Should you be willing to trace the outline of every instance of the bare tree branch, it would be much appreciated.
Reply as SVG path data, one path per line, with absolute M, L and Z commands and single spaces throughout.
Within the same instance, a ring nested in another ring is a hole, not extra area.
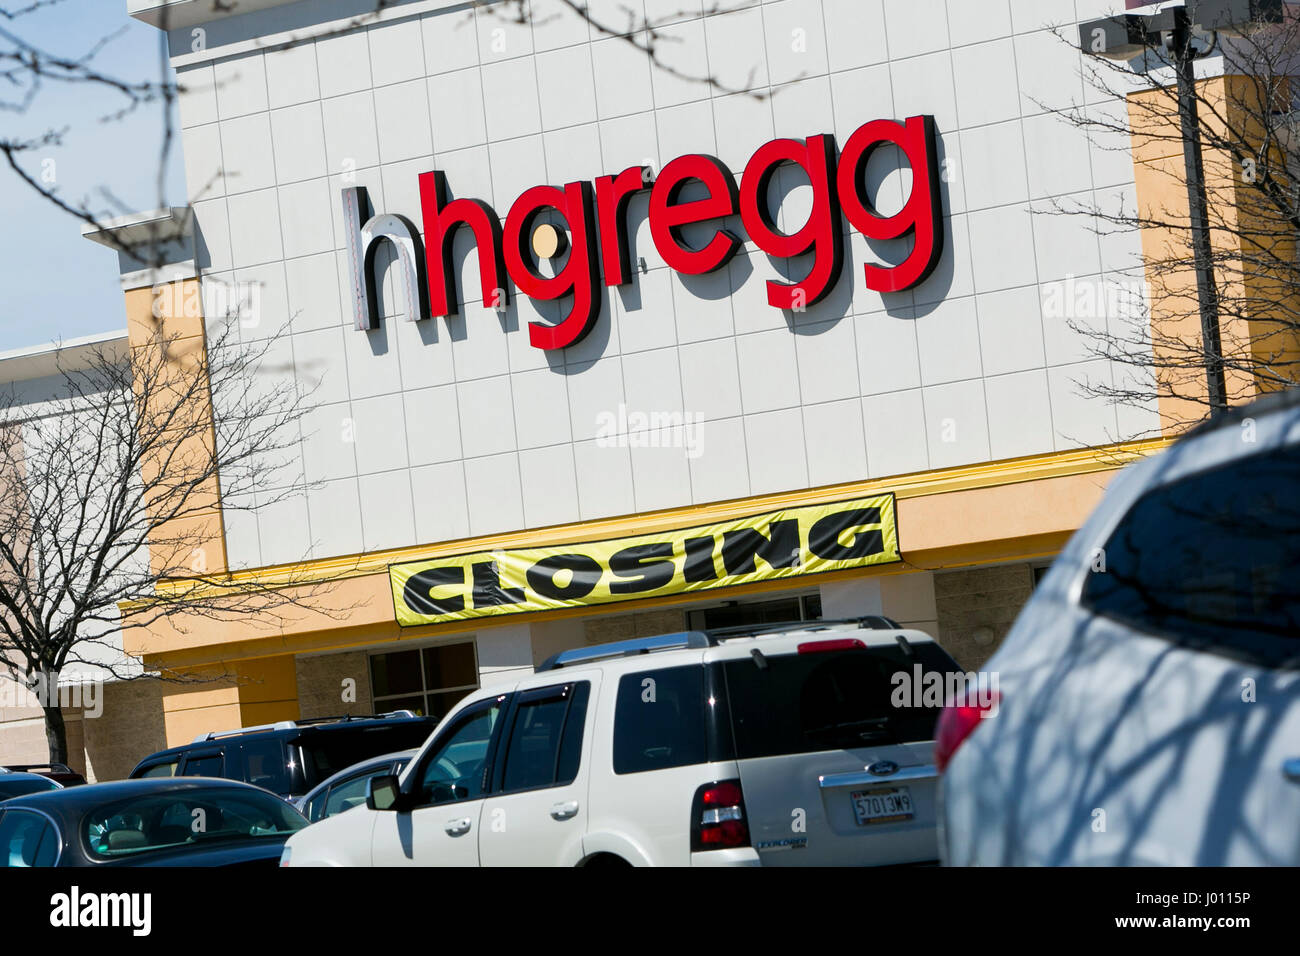
M 1248 26 L 1240 36 L 1218 38 L 1217 63 L 1223 75 L 1199 80 L 1195 94 L 1210 216 L 1209 229 L 1221 335 L 1221 359 L 1231 404 L 1247 401 L 1262 392 L 1292 387 L 1300 381 L 1300 259 L 1296 258 L 1300 226 L 1300 125 L 1294 106 L 1300 86 L 1300 21 L 1289 9 L 1283 23 Z M 1053 202 L 1052 213 L 1085 217 L 1099 235 L 1130 231 L 1144 237 L 1140 273 L 1111 277 L 1123 287 L 1122 300 L 1066 313 L 1065 321 L 1087 344 L 1092 356 L 1112 362 L 1118 373 L 1116 381 L 1080 383 L 1080 392 L 1118 405 L 1147 409 L 1159 406 L 1165 429 L 1189 427 L 1212 413 L 1204 369 L 1215 360 L 1201 339 L 1181 130 L 1178 120 L 1178 95 L 1168 55 L 1154 48 L 1138 61 L 1116 62 L 1085 52 L 1086 79 L 1108 102 L 1124 105 L 1122 113 L 1093 106 L 1044 107 L 1087 133 L 1095 148 L 1133 151 L 1148 184 L 1166 182 L 1168 203 L 1139 195 L 1139 205 Z M 1057 37 L 1074 48 L 1077 39 L 1060 30 Z

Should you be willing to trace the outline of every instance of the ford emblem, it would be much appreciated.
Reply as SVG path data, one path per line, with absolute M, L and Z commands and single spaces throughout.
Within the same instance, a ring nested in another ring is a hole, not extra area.
M 869 773 L 878 776 L 887 776 L 895 773 L 899 770 L 899 765 L 892 761 L 884 760 L 873 763 L 866 768 Z

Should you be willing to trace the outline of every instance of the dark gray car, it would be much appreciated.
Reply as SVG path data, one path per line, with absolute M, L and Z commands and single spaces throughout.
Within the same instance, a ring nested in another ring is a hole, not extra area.
M 219 779 L 189 778 L 133 780 L 75 787 L 17 797 L 0 804 L 0 867 L 61 866 L 276 866 L 285 840 L 308 823 L 293 807 L 275 795 L 248 784 Z
M 29 794 L 62 789 L 62 785 L 48 777 L 39 774 L 23 772 L 17 772 L 0 769 L 0 802 L 13 798 Z

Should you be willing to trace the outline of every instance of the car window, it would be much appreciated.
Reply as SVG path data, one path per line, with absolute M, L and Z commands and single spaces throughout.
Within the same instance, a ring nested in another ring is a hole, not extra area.
M 319 817 L 308 817 L 314 821 L 338 814 L 365 804 L 367 784 L 370 779 L 390 772 L 387 764 L 339 782 L 330 787 Z
M 585 682 L 540 689 L 520 695 L 505 752 L 502 789 L 507 792 L 569 784 L 576 777 L 590 683 Z
M 57 860 L 58 839 L 54 829 L 45 818 L 35 813 L 18 810 L 9 810 L 0 817 L 0 867 L 28 867 L 51 866 Z
M 632 773 L 702 763 L 707 759 L 705 672 L 703 667 L 697 664 L 628 674 L 620 678 L 616 701 L 613 748 L 614 771 L 619 774 Z
M 1270 666 L 1296 665 L 1300 660 L 1300 576 L 1295 573 L 1300 564 L 1300 446 L 1290 446 L 1239 459 L 1152 490 L 1133 505 L 1093 561 L 1082 592 L 1083 606 L 1142 629 L 1208 650 Z
M 0 778 L 0 800 L 8 799 L 32 793 L 41 792 L 58 789 L 59 785 L 53 780 L 36 775 L 29 775 L 23 774 L 17 779 L 10 779 L 7 775 Z
M 590 682 L 582 681 L 575 686 L 573 697 L 565 722 L 561 738 L 561 747 L 557 766 L 556 785 L 566 785 L 575 779 L 579 770 L 587 707 L 590 690 Z
M 192 810 L 190 805 L 178 799 L 166 807 L 162 812 L 159 818 L 159 825 L 163 827 L 181 827 L 187 829 L 193 824 Z
M 179 762 L 179 758 L 151 765 L 136 775 L 138 778 L 161 777 L 168 777 L 175 776 Z
M 322 790 L 309 800 L 305 804 L 302 808 L 303 815 L 311 822 L 316 822 L 323 818 L 325 802 L 328 796 L 328 790 Z
M 307 825 L 307 821 L 279 797 L 259 790 L 212 787 L 158 794 L 146 793 L 94 807 L 83 819 L 85 843 L 92 856 L 103 860 L 193 845 L 281 838 Z
M 242 744 L 245 772 L 245 780 L 249 783 L 275 793 L 289 793 L 292 788 L 283 740 L 279 736 L 260 739 L 253 738 L 244 740 Z
M 190 755 L 186 757 L 182 775 L 187 776 L 223 777 L 224 756 L 219 753 L 199 755 Z
M 939 689 L 952 685 L 944 676 L 960 668 L 936 643 L 917 642 L 907 651 L 896 645 L 852 650 L 768 656 L 762 669 L 751 659 L 727 661 L 724 666 L 737 758 L 747 759 L 933 740 L 936 721 L 944 703 L 942 694 L 898 700 L 896 675 L 916 676 L 917 687 L 929 686 L 936 674 Z
M 484 788 L 484 773 L 489 746 L 500 716 L 503 697 L 473 706 L 450 726 L 425 760 L 420 773 L 420 786 L 417 796 L 419 805 L 433 805 L 475 799 L 482 796 Z

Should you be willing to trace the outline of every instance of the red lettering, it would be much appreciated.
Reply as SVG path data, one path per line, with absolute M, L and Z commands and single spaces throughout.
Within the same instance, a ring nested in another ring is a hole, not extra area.
M 843 218 L 869 239 L 884 241 L 912 236 L 912 249 L 898 265 L 863 264 L 867 288 L 884 293 L 911 289 L 931 275 L 942 254 L 944 239 L 936 133 L 932 116 L 913 116 L 902 122 L 878 119 L 852 133 L 838 158 L 834 137 L 826 133 L 802 140 L 778 139 L 759 147 L 746 165 L 739 183 L 723 162 L 709 155 L 686 155 L 668 163 L 654 182 L 648 167 L 636 166 L 586 182 L 530 188 L 514 202 L 503 225 L 487 202 L 465 198 L 448 201 L 445 175 L 436 170 L 418 176 L 424 231 L 423 249 L 413 227 L 406 229 L 416 261 L 425 260 L 430 315 L 457 314 L 457 276 L 451 256 L 456 227 L 469 226 L 478 256 L 483 302 L 493 308 L 508 303 L 507 274 L 522 293 L 538 301 L 572 300 L 557 323 L 530 322 L 530 344 L 545 350 L 562 349 L 583 339 L 600 316 L 604 285 L 617 286 L 631 282 L 633 253 L 627 215 L 632 197 L 649 188 L 649 223 L 652 240 L 667 265 L 681 274 L 702 275 L 724 267 L 742 244 L 735 232 L 719 224 L 699 249 L 685 242 L 684 228 L 738 214 L 749 238 L 769 256 L 790 259 L 812 254 L 807 276 L 795 282 L 767 281 L 767 300 L 775 308 L 799 310 L 821 301 L 837 284 L 844 266 Z M 892 217 L 880 214 L 864 186 L 865 169 L 875 150 L 896 145 L 911 168 L 913 187 L 902 209 Z M 794 232 L 781 232 L 769 195 L 772 179 L 785 163 L 798 167 L 807 178 L 813 195 L 808 220 Z M 545 275 L 534 266 L 533 233 L 541 214 L 552 210 L 565 221 L 569 251 L 555 250 L 556 275 Z M 373 283 L 371 245 L 354 249 L 357 282 Z M 681 196 L 696 183 L 704 197 L 684 202 Z M 378 316 L 367 314 L 358 327 L 376 327 Z M 353 211 L 353 231 L 359 229 L 359 208 Z
M 503 306 L 509 299 L 504 283 L 505 268 L 502 253 L 502 233 L 500 221 L 491 206 L 481 200 L 457 199 L 447 203 L 445 174 L 436 170 L 420 174 L 418 178 L 424 229 L 425 252 L 431 314 L 444 316 L 458 313 L 456 279 L 452 255 L 452 235 L 458 225 L 468 225 L 473 233 L 478 254 L 481 288 L 485 307 Z
M 715 271 L 727 263 L 740 246 L 740 239 L 728 230 L 719 229 L 702 249 L 694 250 L 684 244 L 679 234 L 680 227 L 724 217 L 735 213 L 738 199 L 734 177 L 724 164 L 714 156 L 688 155 L 672 161 L 663 168 L 651 192 L 649 217 L 653 242 L 669 267 L 683 274 L 699 275 Z M 701 182 L 709 194 L 705 198 L 679 203 L 680 192 L 692 181 Z
M 840 210 L 834 187 L 836 157 L 834 137 L 820 134 L 802 142 L 792 139 L 779 139 L 760 147 L 745 167 L 740 190 L 740 210 L 746 233 L 761 250 L 773 256 L 791 258 L 813 251 L 813 263 L 808 275 L 801 281 L 791 284 L 772 281 L 767 282 L 768 301 L 774 308 L 800 309 L 820 301 L 838 281 L 843 267 L 843 238 Z M 810 181 L 813 203 L 809 219 L 798 231 L 788 235 L 778 231 L 774 214 L 768 205 L 767 196 L 771 180 L 781 165 L 792 162 L 804 171 Z
M 600 176 L 594 182 L 605 285 L 622 285 L 631 281 L 630 246 L 627 219 L 627 209 L 633 196 L 650 186 L 652 180 L 647 167 L 637 166 L 626 169 L 616 176 Z
M 934 121 L 931 116 L 916 116 L 907 119 L 905 124 L 884 120 L 870 122 L 860 128 L 850 137 L 841 154 L 837 179 L 840 204 L 850 223 L 868 238 L 880 240 L 895 239 L 911 233 L 914 237 L 913 249 L 907 259 L 895 266 L 865 265 L 866 286 L 881 293 L 904 291 L 917 285 L 930 275 L 941 257 L 944 237 Z M 887 144 L 897 145 L 912 169 L 912 189 L 905 206 L 894 216 L 881 217 L 865 193 L 863 179 L 868 160 L 876 149 Z
M 574 299 L 568 315 L 554 326 L 532 321 L 529 328 L 530 343 L 535 347 L 546 350 L 561 349 L 580 341 L 591 329 L 599 315 L 601 304 L 592 185 L 585 182 L 572 182 L 561 189 L 550 186 L 532 187 L 518 198 L 507 215 L 504 232 L 504 249 L 508 271 L 519 290 L 535 300 L 552 301 L 571 294 Z M 554 209 L 564 218 L 569 234 L 569 253 L 564 266 L 551 278 L 534 272 L 532 265 L 531 236 L 538 215 L 546 209 Z

